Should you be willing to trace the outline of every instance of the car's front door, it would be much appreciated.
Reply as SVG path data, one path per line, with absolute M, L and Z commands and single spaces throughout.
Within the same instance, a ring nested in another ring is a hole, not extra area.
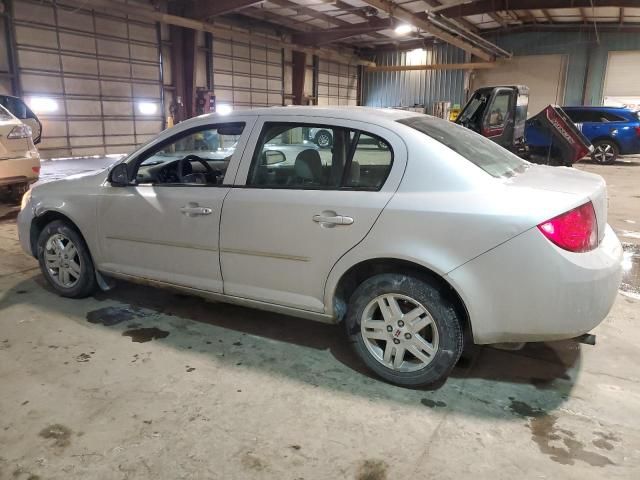
M 136 179 L 128 186 L 104 185 L 98 204 L 100 252 L 98 268 L 104 271 L 130 275 L 215 292 L 222 292 L 222 282 L 219 262 L 219 224 L 223 201 L 231 187 L 244 146 L 253 122 L 245 119 L 241 122 L 233 122 L 202 126 L 182 131 L 139 154 L 128 165 L 135 173 L 130 176 Z
M 221 262 L 225 294 L 317 312 L 324 312 L 324 286 L 330 270 L 342 255 L 359 243 L 367 234 L 398 186 L 406 164 L 406 147 L 400 138 L 389 130 L 366 123 L 309 117 L 274 116 L 259 118 L 249 143 L 256 148 L 246 148 L 237 177 L 236 184 L 225 200 L 221 222 Z M 322 128 L 331 132 L 333 141 L 332 149 L 322 149 L 305 138 L 304 132 L 311 128 Z

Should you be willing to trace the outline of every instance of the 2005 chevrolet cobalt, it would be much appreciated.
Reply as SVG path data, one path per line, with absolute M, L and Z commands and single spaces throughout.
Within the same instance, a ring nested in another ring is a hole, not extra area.
M 18 223 L 22 247 L 38 259 L 45 278 L 63 297 L 85 297 L 114 277 L 171 286 L 225 301 L 326 322 L 341 322 L 358 355 L 376 374 L 398 385 L 415 386 L 431 383 L 447 375 L 460 357 L 465 340 L 479 344 L 552 340 L 576 337 L 598 325 L 611 309 L 620 280 L 621 245 L 607 222 L 606 186 L 601 177 L 572 169 L 531 165 L 483 137 L 444 120 L 404 111 L 297 107 L 264 109 L 194 118 L 164 132 L 108 170 L 36 186 L 25 196 Z M 310 128 L 331 131 L 332 149 L 320 149 L 308 140 Z

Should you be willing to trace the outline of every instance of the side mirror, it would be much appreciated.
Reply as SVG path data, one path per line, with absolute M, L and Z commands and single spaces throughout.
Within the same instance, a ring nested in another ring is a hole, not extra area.
M 282 151 L 276 150 L 267 150 L 263 152 L 263 165 L 271 165 L 279 163 L 286 161 L 286 157 Z
M 123 187 L 129 185 L 129 178 L 127 164 L 125 163 L 119 163 L 112 168 L 109 176 L 109 180 L 113 186 Z

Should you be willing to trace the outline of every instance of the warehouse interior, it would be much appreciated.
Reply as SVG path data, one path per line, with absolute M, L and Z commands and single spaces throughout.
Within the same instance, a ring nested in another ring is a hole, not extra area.
M 126 282 L 80 301 L 56 296 L 44 282 L 35 259 L 21 251 L 16 224 L 21 199 L 0 192 L 0 386 L 0 479 L 151 478 L 387 479 L 394 478 L 634 478 L 640 470 L 640 372 L 634 365 L 640 330 L 640 150 L 627 152 L 618 144 L 614 161 L 603 164 L 588 155 L 572 168 L 602 176 L 607 181 L 608 222 L 624 247 L 622 282 L 610 314 L 595 330 L 599 342 L 594 346 L 570 340 L 530 343 L 518 350 L 481 345 L 468 348 L 446 381 L 428 388 L 408 389 L 385 383 L 366 370 L 343 339 L 340 327 L 203 299 Z M 478 88 L 502 85 L 527 85 L 529 118 L 553 104 L 565 107 L 621 107 L 637 113 L 640 105 L 640 2 L 633 0 L 0 0 L 0 97 L 21 99 L 27 107 L 22 120 L 34 113 L 41 125 L 39 184 L 105 168 L 184 121 L 205 114 L 224 115 L 263 107 L 374 108 L 406 110 L 453 120 Z M 138 340 L 125 332 L 133 324 L 167 334 Z

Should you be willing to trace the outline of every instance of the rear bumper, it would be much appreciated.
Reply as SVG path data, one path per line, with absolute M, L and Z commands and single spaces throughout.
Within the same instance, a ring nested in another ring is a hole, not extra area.
M 37 153 L 33 156 L 29 156 L 0 160 L 0 186 L 28 183 L 32 183 L 38 180 L 40 165 L 40 159 Z
M 475 343 L 521 342 L 555 340 L 572 338 L 587 332 L 602 322 L 609 312 L 616 297 L 621 278 L 622 247 L 612 229 L 607 225 L 604 237 L 598 248 L 587 253 L 573 253 L 560 249 L 544 238 L 536 227 L 459 267 L 448 274 L 449 280 L 461 295 L 469 311 Z

